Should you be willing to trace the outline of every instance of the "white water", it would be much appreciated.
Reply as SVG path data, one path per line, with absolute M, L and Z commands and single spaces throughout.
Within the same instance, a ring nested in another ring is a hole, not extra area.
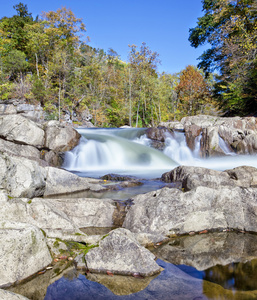
M 241 156 L 237 155 L 233 155 L 225 143 L 224 140 L 220 139 L 220 146 L 224 153 L 224 157 L 218 157 L 206 159 L 201 159 L 199 155 L 201 135 L 196 138 L 194 152 L 187 147 L 184 133 L 176 131 L 174 136 L 168 135 L 165 141 L 165 149 L 161 152 L 150 147 L 151 141 L 144 135 L 145 129 L 80 129 L 78 130 L 82 137 L 78 146 L 71 151 L 66 153 L 65 157 L 64 168 L 71 171 L 80 173 L 83 176 L 88 176 L 97 177 L 111 173 L 132 175 L 144 178 L 153 178 L 160 177 L 164 172 L 169 171 L 179 165 L 199 166 L 219 170 L 230 169 L 241 165 L 245 165 L 257 167 L 257 155 L 247 155 Z

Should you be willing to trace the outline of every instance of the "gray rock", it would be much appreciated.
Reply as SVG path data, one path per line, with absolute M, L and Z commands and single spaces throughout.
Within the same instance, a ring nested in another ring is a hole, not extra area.
M 12 104 L 0 104 L 0 115 L 16 114 L 17 112 L 16 107 Z
M 193 190 L 185 193 L 176 189 L 164 188 L 160 190 L 137 196 L 133 199 L 134 204 L 129 210 L 122 226 L 136 233 L 144 232 L 167 235 L 190 233 L 191 230 L 197 232 L 205 230 L 231 228 L 241 230 L 257 232 L 257 224 L 256 220 L 257 210 L 257 205 L 256 200 L 257 194 L 257 190 L 252 188 L 245 189 L 237 187 L 209 188 L 200 186 Z
M 122 274 L 127 275 L 136 273 L 146 277 L 160 272 L 162 270 L 155 261 L 155 256 L 149 251 L 140 245 L 129 230 L 120 228 L 112 231 L 109 235 L 99 242 L 99 247 L 93 248 L 86 254 L 85 258 L 88 269 L 92 272 L 105 273 L 109 271 L 115 274 Z
M 2 139 L 0 139 L 0 152 L 7 152 L 7 154 L 11 154 L 12 155 L 25 157 L 27 158 L 39 160 L 40 158 L 40 151 L 35 147 L 27 145 L 16 144 L 12 142 L 7 141 Z
M 5 300 L 29 300 L 29 299 L 21 295 L 16 294 L 12 292 L 7 291 L 2 289 L 0 289 L 0 299 Z
M 45 126 L 46 138 L 45 143 L 45 147 L 56 152 L 60 152 L 68 151 L 75 147 L 78 143 L 80 138 L 80 134 L 74 129 L 70 126 L 67 126 L 61 125 L 61 123 L 57 121 L 49 121 Z
M 108 199 L 72 198 L 64 198 L 62 199 L 51 199 L 47 200 L 55 209 L 64 213 L 78 228 L 91 227 L 113 227 L 113 215 L 116 208 L 114 200 Z
M 12 141 L 21 144 L 34 146 L 39 148 L 44 146 L 44 136 L 45 134 L 43 129 L 39 125 L 28 119 L 20 115 L 15 114 L 13 115 L 4 115 L 0 116 L 0 137 L 1 137 L 9 141 Z
M 241 166 L 233 169 L 224 171 L 224 173 L 227 173 L 230 177 L 230 178 L 234 180 L 234 181 L 238 186 L 245 187 L 257 186 L 257 168 L 256 168 L 249 166 Z
M 0 221 L 0 262 L 1 266 L 0 273 L 0 287 L 2 287 L 10 285 L 28 277 L 33 274 L 42 269 L 52 262 L 52 259 L 46 244 L 45 238 L 41 230 L 34 226 L 23 223 L 4 221 Z
M 186 191 L 191 190 L 199 186 L 203 186 L 213 188 L 218 188 L 224 186 L 235 186 L 238 184 L 233 180 L 231 179 L 230 175 L 226 172 L 218 171 L 200 167 L 184 166 L 179 166 L 171 171 L 167 172 L 162 175 L 162 180 L 166 182 L 182 182 L 182 188 Z
M 45 197 L 52 195 L 61 194 L 65 194 L 72 193 L 78 191 L 92 190 L 93 191 L 101 191 L 106 189 L 99 184 L 99 180 L 95 179 L 87 178 L 83 178 L 64 170 L 52 167 L 46 167 L 47 174 L 46 183 L 46 188 L 44 194 Z
M 18 114 L 20 114 L 29 119 L 36 122 L 42 122 L 44 117 L 44 111 L 41 105 L 36 105 L 21 103 L 22 104 L 18 104 L 16 108 Z
M 6 190 L 10 196 L 15 197 L 25 197 L 30 198 L 44 195 L 46 175 L 46 170 L 39 166 L 38 162 L 24 158 L 20 158 L 16 156 L 12 156 L 5 154 L 0 154 L 0 187 Z

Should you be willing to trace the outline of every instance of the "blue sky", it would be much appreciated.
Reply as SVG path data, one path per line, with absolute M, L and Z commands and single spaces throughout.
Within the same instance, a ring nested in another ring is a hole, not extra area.
M 45 0 L 41 1 L 35 0 L 16 0 L 0 0 L 1 13 L 0 17 L 6 16 L 9 17 L 15 14 L 14 5 L 20 2 L 27 4 L 29 12 L 34 16 L 39 15 L 44 11 L 56 10 L 64 6 L 71 9 L 76 16 L 83 19 L 87 29 L 87 34 L 90 38 L 90 45 L 97 48 L 101 48 L 106 51 L 111 47 L 126 61 L 128 57 L 129 49 L 128 45 L 133 44 L 140 46 L 144 41 L 151 50 L 157 52 L 162 63 L 158 68 L 159 72 L 165 71 L 171 73 L 179 72 L 188 65 L 197 65 L 197 58 L 201 55 L 205 48 L 193 49 L 188 41 L 189 29 L 196 26 L 197 18 L 202 16 L 202 5 L 201 0 L 93 0 Z

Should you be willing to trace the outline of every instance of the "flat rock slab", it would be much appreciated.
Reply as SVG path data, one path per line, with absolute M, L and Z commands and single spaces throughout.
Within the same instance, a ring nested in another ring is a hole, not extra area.
M 0 272 L 0 287 L 7 286 L 26 278 L 42 269 L 51 263 L 52 259 L 46 243 L 45 237 L 40 229 L 34 226 L 28 224 L 8 221 L 0 221 L 0 263 L 1 267 Z
M 100 185 L 98 179 L 84 178 L 80 177 L 65 170 L 52 167 L 46 167 L 47 174 L 46 183 L 46 188 L 44 194 L 45 197 L 52 195 L 61 194 L 66 194 L 75 192 L 88 190 L 95 191 L 101 191 L 106 189 Z
M 85 257 L 86 263 L 89 271 L 99 273 L 105 273 L 108 271 L 114 274 L 132 275 L 135 274 L 145 276 L 149 276 L 160 272 L 162 270 L 155 261 L 155 256 L 148 250 L 140 245 L 129 230 L 120 228 L 112 231 L 109 235 L 99 242 L 99 246 L 90 250 Z

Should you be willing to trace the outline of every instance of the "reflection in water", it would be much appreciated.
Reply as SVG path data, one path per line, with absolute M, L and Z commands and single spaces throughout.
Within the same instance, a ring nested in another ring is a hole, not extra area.
M 228 233 L 214 233 L 177 238 L 162 246 L 154 249 L 154 253 L 161 258 L 156 261 L 165 270 L 159 275 L 142 279 L 125 276 L 113 276 L 94 274 L 83 275 L 72 268 L 68 269 L 63 275 L 57 275 L 60 267 L 56 264 L 55 268 L 23 284 L 8 289 L 34 300 L 68 300 L 111 299 L 127 300 L 134 299 L 163 299 L 182 300 L 193 299 L 257 299 L 257 236 L 250 234 L 237 234 L 233 232 Z

